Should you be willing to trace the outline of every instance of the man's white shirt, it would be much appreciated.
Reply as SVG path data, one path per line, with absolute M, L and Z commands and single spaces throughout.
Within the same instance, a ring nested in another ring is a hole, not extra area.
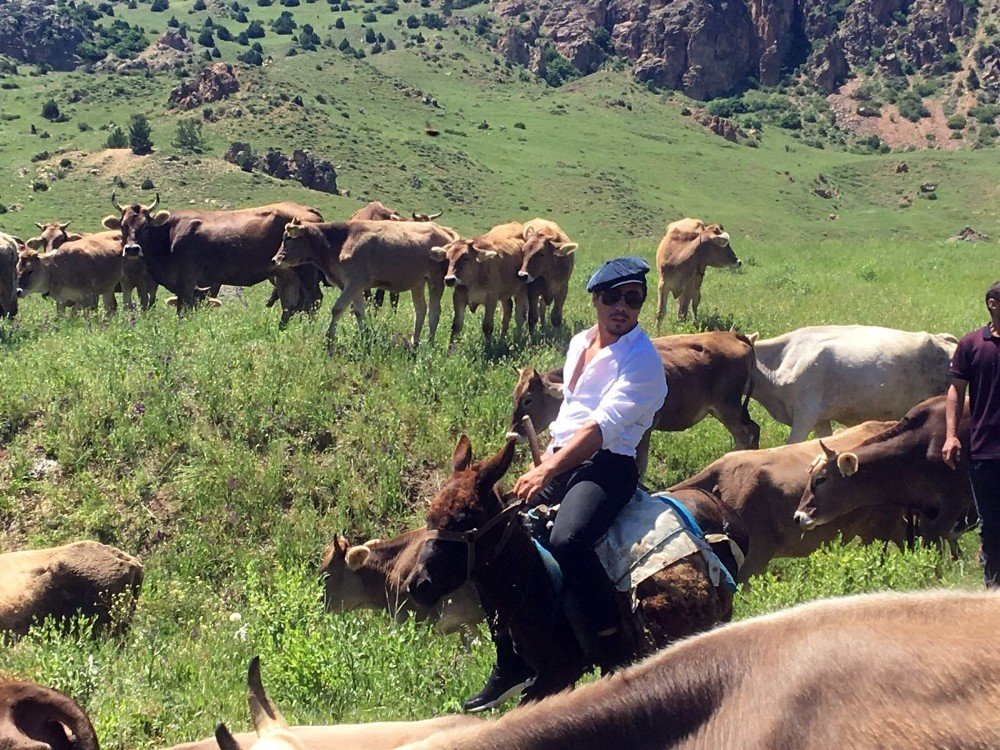
M 602 437 L 602 448 L 618 454 L 635 457 L 637 444 L 652 424 L 656 412 L 662 405 L 667 393 L 667 386 L 663 367 L 658 351 L 640 325 L 609 346 L 601 348 L 586 366 L 571 391 L 569 385 L 581 358 L 597 334 L 597 326 L 577 334 L 570 342 L 564 367 L 564 398 L 556 419 L 550 426 L 551 442 L 548 450 L 565 445 L 587 421 L 598 423 Z

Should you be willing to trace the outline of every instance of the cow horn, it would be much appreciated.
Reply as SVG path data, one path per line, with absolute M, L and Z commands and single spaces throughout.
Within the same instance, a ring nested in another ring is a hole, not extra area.
M 433 213 L 428 215 L 428 220 L 432 221 L 437 218 L 438 218 L 443 215 L 443 211 L 438 211 L 440 212 Z
M 52 689 L 36 686 L 37 694 L 26 697 L 20 702 L 27 711 L 27 715 L 46 718 L 51 722 L 63 725 L 70 730 L 76 739 L 75 746 L 79 750 L 100 750 L 96 733 L 88 716 L 74 700 Z M 15 707 L 15 716 L 19 713 Z M 46 723 L 43 719 L 42 724 Z
M 823 451 L 828 461 L 835 458 L 837 454 L 835 450 L 830 449 L 820 438 L 819 445 Z
M 277 729 L 287 729 L 288 725 L 278 709 L 267 695 L 261 680 L 260 669 L 260 657 L 255 655 L 251 660 L 248 667 L 248 701 L 253 725 L 259 736 Z
M 60 228 L 60 229 L 64 230 L 70 225 L 71 221 L 66 221 L 68 222 L 61 223 L 59 224 Z
M 35 224 L 39 229 L 44 231 L 45 227 L 46 226 L 38 222 L 34 222 Z
M 151 212 L 155 209 L 158 204 L 160 200 L 159 192 L 157 192 L 154 199 L 153 203 L 149 205 L 146 211 Z
M 123 207 L 117 202 L 116 197 L 116 189 L 113 189 L 111 196 L 111 202 L 114 207 L 120 212 L 124 212 Z

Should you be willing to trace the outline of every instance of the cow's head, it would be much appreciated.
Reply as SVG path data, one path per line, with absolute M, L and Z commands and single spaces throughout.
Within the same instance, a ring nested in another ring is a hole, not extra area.
M 448 287 L 466 286 L 473 281 L 478 269 L 478 264 L 485 262 L 497 257 L 498 253 L 494 251 L 477 248 L 472 240 L 465 240 L 459 239 L 443 247 L 435 246 L 430 251 L 432 259 L 440 261 L 447 261 L 448 265 L 444 281 Z
M 741 262 L 730 245 L 730 236 L 721 225 L 713 224 L 705 227 L 701 235 L 701 245 L 700 250 L 704 255 L 706 265 L 722 268 L 727 267 L 737 268 L 741 267 Z
M 523 246 L 523 260 L 518 275 L 528 283 L 545 274 L 550 268 L 554 258 L 567 256 L 573 253 L 578 247 L 577 243 L 569 242 L 563 242 L 546 233 L 540 233 L 529 230 L 525 234 L 525 242 Z
M 510 434 L 516 436 L 517 442 L 524 442 L 526 438 L 524 434 L 522 421 L 525 416 L 529 416 L 537 432 L 547 428 L 556 417 L 563 400 L 562 384 L 549 379 L 531 367 L 517 369 L 519 378 L 513 393 L 513 407 L 510 426 Z
M 121 214 L 117 217 L 113 215 L 105 217 L 102 222 L 103 226 L 110 230 L 120 230 L 122 235 L 123 253 L 124 257 L 141 257 L 143 253 L 143 243 L 147 241 L 150 232 L 153 228 L 162 226 L 170 219 L 170 213 L 166 211 L 153 212 L 159 202 L 158 192 L 150 206 L 135 204 L 124 207 L 117 202 L 113 191 L 111 197 L 112 204 Z
M 49 284 L 48 262 L 50 254 L 39 253 L 33 250 L 24 250 L 19 255 L 16 269 L 17 279 L 17 290 L 18 296 L 24 296 L 30 293 L 44 294 L 48 292 Z
M 44 224 L 36 222 L 36 226 L 41 230 L 41 234 L 30 238 L 24 243 L 27 248 L 41 252 L 45 252 L 57 249 L 66 242 L 82 239 L 82 235 L 75 233 L 69 233 L 65 230 L 71 222 L 55 222 Z
M 274 265 L 284 267 L 292 267 L 315 262 L 315 256 L 312 244 L 309 237 L 309 231 L 306 225 L 296 220 L 292 220 L 285 227 L 281 245 L 272 260 Z
M 818 442 L 824 452 L 816 456 L 808 468 L 809 480 L 794 516 L 795 520 L 802 529 L 807 530 L 832 521 L 856 509 L 859 505 L 850 499 L 857 493 L 852 493 L 850 483 L 859 470 L 859 459 L 856 453 L 850 452 L 839 453 L 829 448 L 822 441 Z
M 259 659 L 256 655 L 249 664 L 247 681 L 248 687 L 248 702 L 253 725 L 258 737 L 257 741 L 252 745 L 252 750 L 305 750 L 305 746 L 300 738 L 294 734 L 278 709 L 266 693 L 261 680 Z M 244 750 L 232 735 L 224 724 L 220 723 L 216 726 L 215 737 L 220 750 Z
M 439 212 L 430 214 L 413 212 L 411 214 L 413 222 L 429 222 L 434 220 L 442 215 L 444 211 L 439 211 Z
M 338 535 L 326 546 L 319 569 L 320 576 L 324 576 L 324 601 L 326 610 L 330 612 L 346 612 L 366 606 L 372 598 L 366 594 L 371 584 L 367 584 L 362 569 L 370 554 L 370 541 L 362 545 L 351 545 L 344 536 Z
M 493 561 L 505 536 L 506 523 L 496 523 L 471 543 L 475 545 L 473 571 L 469 570 L 469 547 L 465 542 L 435 537 L 435 532 L 468 532 L 483 528 L 504 509 L 501 500 L 494 488 L 509 468 L 515 452 L 516 441 L 509 440 L 501 450 L 489 460 L 472 464 L 472 446 L 467 436 L 461 435 L 452 458 L 452 475 L 431 502 L 426 519 L 430 533 L 408 582 L 408 592 L 419 605 L 430 607 Z M 517 523 L 516 518 L 506 518 L 508 523 Z

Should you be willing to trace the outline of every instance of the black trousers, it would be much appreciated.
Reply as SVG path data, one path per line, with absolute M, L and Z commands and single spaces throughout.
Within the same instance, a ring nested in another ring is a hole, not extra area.
M 969 471 L 976 506 L 980 520 L 979 524 L 984 564 L 984 576 L 986 585 L 990 587 L 1000 587 L 1000 458 L 990 460 L 970 460 Z
M 588 623 L 595 633 L 618 626 L 619 619 L 613 588 L 607 580 L 605 571 L 593 549 L 596 542 L 606 533 L 619 512 L 634 494 L 639 479 L 635 458 L 602 450 L 578 466 L 558 476 L 531 500 L 532 504 L 561 505 L 551 532 L 548 547 L 562 568 L 565 586 L 573 593 Z

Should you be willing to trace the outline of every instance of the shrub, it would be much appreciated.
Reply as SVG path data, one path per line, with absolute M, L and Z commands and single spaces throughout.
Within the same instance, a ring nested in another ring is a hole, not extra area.
M 396 45 L 394 41 L 390 38 L 389 37 L 386 41 L 386 50 L 390 51 L 396 49 Z
M 424 13 L 421 19 L 421 23 L 425 28 L 439 30 L 445 28 L 445 22 L 442 17 L 435 13 Z
M 60 120 L 61 114 L 55 101 L 51 99 L 43 104 L 41 112 L 42 117 L 54 122 Z
M 248 22 L 248 18 L 246 14 L 242 9 L 235 14 L 234 19 L 237 23 L 244 23 L 244 24 Z
M 116 125 L 109 134 L 105 144 L 106 148 L 113 149 L 118 149 L 127 148 L 129 144 L 128 136 L 124 132 L 121 127 Z
M 550 44 L 547 44 L 542 53 L 545 69 L 545 74 L 544 78 L 550 86 L 557 87 L 576 78 L 580 75 L 576 68 Z
M 420 25 L 420 21 L 415 15 L 409 15 L 405 21 L 407 28 L 414 29 L 418 29 Z
M 916 122 L 930 114 L 919 95 L 912 91 L 908 91 L 899 95 L 895 101 L 901 115 L 912 122 Z
M 343 17 L 338 17 L 335 22 L 334 27 L 341 30 L 345 28 L 345 23 Z
M 153 0 L 150 9 L 153 12 L 161 12 L 166 10 L 169 8 L 169 4 L 168 0 Z
M 203 29 L 198 36 L 197 40 L 200 45 L 210 48 L 215 46 L 215 39 L 212 30 L 208 29 Z
M 252 20 L 245 31 L 245 33 L 248 39 L 256 39 L 263 38 L 266 33 L 261 21 L 257 20 Z
M 134 114 L 131 118 L 129 128 L 129 146 L 134 154 L 141 155 L 146 154 L 151 152 L 153 145 L 151 138 L 151 128 L 148 120 L 143 114 Z
M 369 27 L 366 31 L 365 36 L 365 41 L 370 44 L 376 42 L 376 35 L 374 29 Z
M 965 128 L 967 123 L 966 118 L 960 114 L 950 116 L 947 122 L 947 128 L 954 130 L 961 130 Z
M 204 144 L 202 136 L 202 122 L 196 118 L 185 118 L 178 122 L 176 133 L 172 145 L 180 151 L 191 153 L 199 153 L 203 150 Z
M 156 188 L 153 182 L 149 177 L 145 177 L 140 184 L 140 189 L 145 190 L 152 190 Z
M 249 39 L 245 31 L 240 32 L 236 38 L 237 43 L 242 46 L 248 46 L 249 42 Z
M 257 6 L 262 7 L 268 7 L 273 5 L 273 0 L 256 0 Z
M 237 60 L 247 65 L 259 67 L 263 64 L 263 54 L 259 51 L 254 49 L 250 49 L 237 55 Z
M 215 25 L 215 33 L 218 39 L 222 41 L 232 41 L 232 36 L 230 31 L 225 26 Z
M 171 16 L 166 23 L 167 27 L 172 28 L 177 28 L 180 26 L 180 22 L 178 20 L 175 16 Z
M 362 17 L 362 23 L 373 23 L 377 22 L 377 14 L 373 11 L 369 10 L 365 11 Z
M 272 23 L 273 32 L 279 35 L 290 35 L 297 28 L 297 24 L 288 11 L 282 11 L 281 15 Z
M 196 11 L 202 11 L 206 10 L 207 6 L 206 5 L 205 0 L 196 0 L 192 8 Z

